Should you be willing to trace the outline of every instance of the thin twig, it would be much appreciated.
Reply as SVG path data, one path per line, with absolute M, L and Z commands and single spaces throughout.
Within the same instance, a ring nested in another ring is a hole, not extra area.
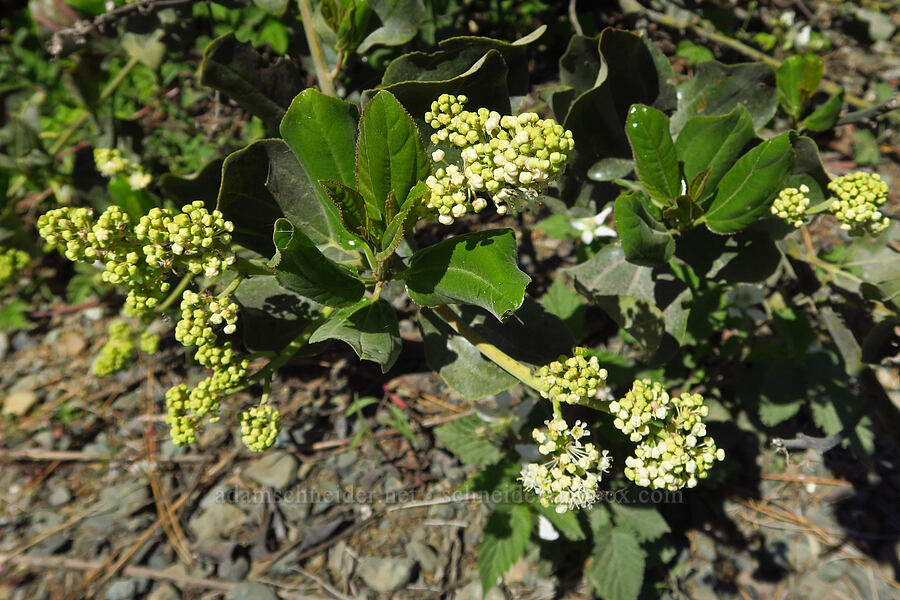
M 322 43 L 313 25 L 313 13 L 310 0 L 298 0 L 298 4 L 301 14 L 303 28 L 314 64 L 320 89 L 325 94 L 331 96 L 336 96 L 335 88 L 325 60 Z
M 579 36 L 583 35 L 583 30 L 578 19 L 576 7 L 576 0 L 570 0 L 568 7 L 568 12 L 570 21 L 575 32 Z

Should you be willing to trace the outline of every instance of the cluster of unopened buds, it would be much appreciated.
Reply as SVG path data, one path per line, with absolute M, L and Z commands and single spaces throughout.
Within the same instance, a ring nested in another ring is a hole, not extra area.
M 0 247 L 0 287 L 4 286 L 12 280 L 15 274 L 25 268 L 29 262 L 29 255 L 24 251 L 14 248 L 6 248 Z
M 272 446 L 279 432 L 280 412 L 266 402 L 262 402 L 259 406 L 251 408 L 241 414 L 241 433 L 244 444 L 251 450 L 259 452 Z
M 171 284 L 166 280 L 174 273 L 187 271 L 214 278 L 235 261 L 230 247 L 232 226 L 218 210 L 209 211 L 198 201 L 184 206 L 181 211 L 154 208 L 134 225 L 128 214 L 116 205 L 110 206 L 95 220 L 93 209 L 65 207 L 48 211 L 38 219 L 38 232 L 47 242 L 73 261 L 91 262 L 99 261 L 106 267 L 101 277 L 110 283 L 129 287 L 125 308 L 131 314 L 139 314 L 156 306 L 160 302 L 159 294 L 168 292 Z
M 608 375 L 606 369 L 600 368 L 597 356 L 588 356 L 586 348 L 575 348 L 572 357 L 561 356 L 556 360 L 537 369 L 534 374 L 540 381 L 540 390 L 541 396 L 555 402 L 561 402 L 571 404 L 579 404 L 588 403 L 597 396 L 598 391 L 604 386 Z
M 501 116 L 498 112 L 480 108 L 474 112 L 463 110 L 468 97 L 442 94 L 425 114 L 425 119 L 436 132 L 430 136 L 434 145 L 446 144 L 460 151 L 462 166 L 451 164 L 439 168 L 425 182 L 431 192 L 426 197 L 426 206 L 437 213 L 439 222 L 449 225 L 470 211 L 477 213 L 486 208 L 487 202 L 476 195 L 482 191 L 491 198 L 500 214 L 506 214 L 511 208 L 515 211 L 526 201 L 534 200 L 561 173 L 574 146 L 572 134 L 552 119 L 541 119 L 535 112 Z M 446 154 L 443 149 L 433 151 L 432 161 L 443 164 Z
M 699 479 L 704 479 L 715 462 L 724 460 L 724 452 L 707 433 L 703 419 L 709 412 L 701 395 L 686 393 L 671 398 L 660 383 L 645 379 L 635 381 L 630 391 L 623 398 L 609 403 L 609 409 L 614 418 L 614 425 L 638 444 L 634 455 L 625 460 L 625 476 L 640 486 L 672 490 L 696 486 Z
M 129 160 L 119 149 L 96 148 L 93 154 L 95 163 L 99 172 L 105 177 L 112 178 L 121 175 L 125 176 L 130 187 L 134 190 L 138 190 L 146 188 L 152 180 L 151 175 L 145 172 L 139 163 Z
M 888 184 L 877 174 L 871 174 L 860 171 L 835 178 L 829 182 L 828 189 L 835 195 L 829 210 L 841 223 L 841 229 L 848 231 L 850 235 L 857 236 L 866 234 L 875 235 L 886 229 L 891 222 L 880 210 L 887 200 Z
M 109 335 L 108 341 L 101 349 L 93 365 L 93 373 L 99 377 L 105 377 L 115 372 L 127 369 L 132 363 L 135 348 L 132 338 L 132 331 L 127 323 L 119 321 L 111 324 L 108 331 Z
M 772 214 L 776 216 L 797 228 L 803 226 L 803 219 L 810 204 L 810 200 L 807 195 L 810 191 L 809 187 L 804 184 L 797 188 L 786 188 L 780 191 L 777 197 L 776 197 L 770 210 Z
M 533 429 L 533 438 L 539 444 L 538 451 L 549 460 L 543 463 L 528 463 L 521 470 L 520 477 L 524 490 L 536 492 L 543 507 L 554 506 L 557 513 L 563 513 L 569 510 L 591 507 L 597 498 L 597 486 L 605 472 L 609 470 L 612 460 L 605 449 L 602 453 L 591 443 L 582 443 L 581 439 L 589 435 L 586 425 L 578 420 L 571 429 L 561 416 L 557 415 L 551 420 L 545 422 L 546 430 Z

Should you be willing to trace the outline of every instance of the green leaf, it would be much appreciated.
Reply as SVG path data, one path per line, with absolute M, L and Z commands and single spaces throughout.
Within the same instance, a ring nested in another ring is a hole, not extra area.
M 646 354 L 651 355 L 659 349 L 665 335 L 665 319 L 663 313 L 655 305 L 626 294 L 592 297 L 592 302 L 602 309 L 643 348 Z
M 557 277 L 553 282 L 539 302 L 551 313 L 555 315 L 563 321 L 576 340 L 580 339 L 585 331 L 585 318 L 586 308 L 582 297 L 576 292 L 568 287 L 562 277 Z
M 413 39 L 418 31 L 419 27 L 427 18 L 427 12 L 421 0 L 367 0 L 368 4 L 381 20 L 382 25 L 370 33 L 359 45 L 356 51 L 360 54 L 364 54 L 374 45 L 387 45 L 392 46 L 401 45 Z
M 658 212 L 645 196 L 639 192 L 625 192 L 616 199 L 614 211 L 617 231 L 620 237 L 626 260 L 637 265 L 650 266 L 659 266 L 667 263 L 674 253 L 675 244 L 674 237 L 660 221 Z
M 399 355 L 402 345 L 396 312 L 390 304 L 381 298 L 374 303 L 369 299 L 362 299 L 357 304 L 342 309 L 332 314 L 324 324 L 317 328 L 310 338 L 311 343 L 332 339 L 336 339 L 346 342 L 361 359 L 380 363 L 383 372 L 387 372 L 394 363 Z
M 114 203 L 124 210 L 135 223 L 139 221 L 140 217 L 146 214 L 157 204 L 155 198 L 143 189 L 133 190 L 126 177 L 122 175 L 120 175 L 109 181 L 107 188 Z
M 676 55 L 685 59 L 693 66 L 705 61 L 714 60 L 714 53 L 706 47 L 698 45 L 687 39 L 683 39 L 678 44 L 676 50 Z
M 235 242 L 266 257 L 271 257 L 275 250 L 272 240 L 272 231 L 275 221 L 284 216 L 279 206 L 268 187 L 269 166 L 280 162 L 295 161 L 290 151 L 281 140 L 261 140 L 229 155 L 222 165 L 217 207 L 227 219 L 235 224 L 233 238 Z
M 26 315 L 31 308 L 30 304 L 22 300 L 12 300 L 0 306 L 0 332 L 5 332 L 28 328 L 29 324 Z
M 409 195 L 399 210 L 388 223 L 381 241 L 381 250 L 376 253 L 376 260 L 383 262 L 393 255 L 406 233 L 413 230 L 414 226 L 421 214 L 422 205 L 420 201 L 428 191 L 427 186 L 421 181 L 411 190 Z
M 505 456 L 494 439 L 490 427 L 483 421 L 475 415 L 469 415 L 452 421 L 435 429 L 435 433 L 440 440 L 457 455 L 462 462 L 481 466 L 492 465 L 502 460 Z
M 566 540 L 573 541 L 580 541 L 586 539 L 586 535 L 582 528 L 578 518 L 578 511 L 568 511 L 564 513 L 558 513 L 554 506 L 546 507 L 541 505 L 537 497 L 530 493 L 527 497 L 529 505 L 539 514 L 545 517 L 562 535 Z
M 672 530 L 655 506 L 647 505 L 629 505 L 618 502 L 612 502 L 608 504 L 612 510 L 612 515 L 617 528 L 623 528 L 631 532 L 639 542 L 654 541 Z
M 837 313 L 829 307 L 823 307 L 820 311 L 820 315 L 843 359 L 846 374 L 853 376 L 857 375 L 863 366 L 862 359 L 862 351 L 860 346 L 852 332 Z
M 715 195 L 704 218 L 710 230 L 719 234 L 733 233 L 740 230 L 755 221 L 767 211 L 772 197 L 782 186 L 785 176 L 790 172 L 794 162 L 794 154 L 791 147 L 791 133 L 788 132 L 762 143 L 741 157 L 729 171 L 722 177 Z
M 335 181 L 321 180 L 320 183 L 336 208 L 340 217 L 342 224 L 346 230 L 368 241 L 380 233 L 371 229 L 373 229 L 366 201 L 357 190 Z
M 591 166 L 587 173 L 589 178 L 597 182 L 608 181 L 612 181 L 626 177 L 635 169 L 635 161 L 630 159 L 610 158 L 606 158 L 598 161 Z
M 288 60 L 280 60 L 270 66 L 249 44 L 237 41 L 234 33 L 228 33 L 212 41 L 204 52 L 200 68 L 201 84 L 218 90 L 229 96 L 251 113 L 261 118 L 271 132 L 277 131 L 286 108 L 294 97 L 303 87 L 303 81 L 295 65 Z
M 827 99 L 822 105 L 817 108 L 802 121 L 802 127 L 811 131 L 825 131 L 834 127 L 837 122 L 844 103 L 845 91 L 842 87 Z
M 328 96 L 310 88 L 296 96 L 285 114 L 280 126 L 281 134 L 296 156 L 311 181 L 330 180 L 355 188 L 355 157 L 357 137 L 358 111 L 356 106 L 334 97 Z M 323 201 L 329 201 L 321 191 Z
M 681 193 L 678 162 L 673 141 L 669 131 L 669 120 L 663 113 L 647 106 L 638 104 L 631 107 L 626 122 L 626 131 L 632 150 L 637 174 L 651 200 L 658 206 L 663 207 L 673 204 L 677 196 Z
M 136 33 L 127 31 L 122 34 L 120 40 L 120 44 L 127 54 L 155 72 L 165 56 L 166 50 L 166 45 L 161 40 L 165 31 L 161 29 L 155 29 L 148 33 Z
M 798 54 L 789 57 L 783 61 L 776 71 L 776 80 L 778 101 L 784 111 L 796 120 L 802 115 L 809 100 L 816 91 L 822 78 L 823 70 L 823 64 L 820 58 L 812 54 Z
M 593 592 L 608 600 L 634 600 L 639 595 L 643 582 L 646 555 L 635 536 L 626 528 L 609 528 L 594 537 L 594 549 L 590 561 L 585 568 L 585 576 Z
M 876 238 L 863 238 L 855 242 L 848 250 L 842 267 L 860 276 L 864 281 L 858 284 L 861 295 L 868 299 L 876 299 L 889 304 L 896 310 L 900 309 L 900 225 L 896 221 Z
M 732 111 L 739 105 L 743 105 L 749 112 L 756 130 L 760 129 L 771 120 L 777 110 L 777 100 L 775 90 L 775 73 L 770 66 L 759 63 L 724 65 L 715 61 L 708 61 L 700 64 L 694 77 L 681 84 L 678 89 L 678 107 L 671 119 L 671 128 L 674 135 L 680 132 L 689 119 L 698 115 L 711 116 L 726 114 Z
M 369 213 L 373 220 L 384 221 L 384 206 L 388 196 L 392 192 L 395 199 L 405 199 L 417 182 L 426 178 L 430 174 L 431 162 L 424 149 L 416 125 L 395 97 L 390 92 L 380 91 L 367 105 L 362 116 L 356 156 L 356 173 L 357 187 L 370 209 Z
M 572 88 L 576 96 L 588 91 L 599 84 L 598 80 L 603 64 L 599 51 L 599 36 L 588 37 L 581 35 L 575 35 L 570 38 L 567 49 L 559 61 L 559 75 L 561 84 Z M 562 113 L 561 118 L 566 116 Z
M 853 134 L 854 160 L 858 165 L 876 165 L 881 159 L 881 155 L 877 141 L 871 131 L 864 129 L 856 129 Z
M 419 313 L 418 321 L 421 331 L 424 345 L 426 362 L 429 368 L 438 373 L 448 386 L 465 398 L 471 400 L 480 400 L 498 393 L 509 388 L 518 383 L 517 379 L 483 356 L 479 350 L 467 340 L 456 332 L 429 309 L 421 309 Z
M 750 114 L 742 104 L 727 114 L 709 117 L 705 116 L 691 118 L 684 126 L 677 138 L 675 146 L 679 161 L 683 163 L 685 177 L 690 181 L 704 170 L 709 169 L 701 196 L 695 198 L 700 206 L 705 208 L 715 192 L 718 184 L 724 174 L 732 167 L 747 145 L 754 137 L 753 123 Z
M 276 268 L 276 275 L 280 283 L 289 289 L 316 302 L 327 306 L 340 307 L 355 303 L 363 296 L 365 289 L 363 282 L 346 270 L 324 256 L 307 236 L 285 219 L 280 219 L 275 222 L 273 239 L 276 247 L 276 253 L 269 265 Z
M 466 70 L 458 75 L 448 76 L 434 75 L 435 79 L 423 80 L 412 80 L 384 83 L 378 88 L 392 93 L 413 118 L 419 129 L 428 138 L 433 131 L 432 127 L 424 121 L 424 114 L 430 110 L 431 103 L 439 96 L 444 93 L 456 95 L 463 94 L 469 98 L 468 106 L 483 107 L 505 114 L 510 112 L 509 92 L 507 82 L 508 68 L 501 53 L 491 48 Z M 373 97 L 378 91 L 368 89 L 363 96 L 363 100 Z
M 265 11 L 275 16 L 281 16 L 284 12 L 288 3 L 288 0 L 253 0 L 254 4 Z
M 404 277 L 408 293 L 413 301 L 422 306 L 463 303 L 483 307 L 500 320 L 522 305 L 525 287 L 531 278 L 517 267 L 515 237 L 511 229 L 483 231 L 461 235 L 420 250 L 410 258 L 409 268 Z
M 483 590 L 485 594 L 490 590 L 507 570 L 522 554 L 528 542 L 532 527 L 532 514 L 526 505 L 517 504 L 513 505 L 498 505 L 485 525 L 483 538 L 478 548 L 478 569 Z
M 251 351 L 279 351 L 296 338 L 305 327 L 310 324 L 321 307 L 280 285 L 274 275 L 251 276 L 243 280 L 234 293 L 235 300 L 240 306 L 243 337 L 245 346 Z
M 184 176 L 171 173 L 166 173 L 161 176 L 158 183 L 163 195 L 182 206 L 196 200 L 200 199 L 208 206 L 215 206 L 221 185 L 223 165 L 223 159 L 217 158 L 204 165 L 199 171 L 191 175 Z

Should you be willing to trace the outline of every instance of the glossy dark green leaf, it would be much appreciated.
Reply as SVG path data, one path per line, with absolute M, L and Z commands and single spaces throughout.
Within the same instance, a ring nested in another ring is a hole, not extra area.
M 681 193 L 678 162 L 673 141 L 669 131 L 669 120 L 663 113 L 645 105 L 636 104 L 630 108 L 626 123 L 626 131 L 635 161 L 635 170 L 649 197 L 659 207 L 672 205 L 676 197 Z
M 570 38 L 568 46 L 565 52 L 559 60 L 559 75 L 561 84 L 572 88 L 577 96 L 598 85 L 598 77 L 603 66 L 599 50 L 599 36 L 574 35 Z
M 336 339 L 346 342 L 361 359 L 368 360 L 379 363 L 383 372 L 387 372 L 394 363 L 399 355 L 402 345 L 396 312 L 392 306 L 382 298 L 374 302 L 366 298 L 353 305 L 342 309 L 332 314 L 326 322 L 316 329 L 309 341 L 313 343 L 331 339 Z
M 211 207 L 216 205 L 222 178 L 223 159 L 217 158 L 204 165 L 197 173 L 185 176 L 168 173 L 162 175 L 159 180 L 159 185 L 164 197 L 173 200 L 179 205 L 183 205 L 199 199 L 203 201 L 205 205 Z
M 359 45 L 357 50 L 360 54 L 364 54 L 372 47 L 376 45 L 385 45 L 394 46 L 404 44 L 412 39 L 418 31 L 419 27 L 427 18 L 427 12 L 422 0 L 368 0 L 368 4 L 381 20 L 382 25 L 370 33 Z
M 251 113 L 261 118 L 271 132 L 277 131 L 286 109 L 295 95 L 303 89 L 303 80 L 295 65 L 291 61 L 283 60 L 270 64 L 257 53 L 250 44 L 237 41 L 233 33 L 228 33 L 212 41 L 205 50 L 200 68 L 202 84 L 218 90 L 229 96 Z
M 365 200 L 357 190 L 335 181 L 321 180 L 320 184 L 325 190 L 337 210 L 344 228 L 365 240 L 370 235 L 371 221 Z M 373 236 L 377 232 L 372 232 Z
M 586 307 L 583 297 L 573 290 L 564 282 L 563 278 L 555 278 L 553 282 L 544 295 L 540 300 L 545 309 L 563 321 L 575 340 L 581 339 L 585 332 L 585 319 Z
M 733 233 L 740 230 L 755 221 L 767 211 L 773 195 L 781 189 L 784 179 L 793 167 L 794 155 L 791 145 L 791 134 L 788 132 L 760 144 L 740 158 L 730 170 L 722 177 L 715 196 L 703 218 L 710 230 L 720 234 Z
M 756 130 L 760 129 L 771 120 L 776 111 L 777 105 L 774 70 L 770 66 L 760 63 L 755 63 L 732 65 L 724 65 L 715 61 L 708 61 L 700 64 L 694 77 L 681 84 L 678 89 L 678 107 L 671 119 L 672 134 L 678 134 L 688 121 L 695 116 L 715 116 L 729 113 L 742 104 L 749 112 Z
M 531 279 L 517 267 L 515 236 L 511 229 L 483 231 L 461 235 L 420 250 L 411 257 L 408 270 L 404 276 L 407 290 L 412 300 L 422 306 L 463 303 L 483 307 L 500 320 L 523 304 L 525 286 Z
M 384 221 L 385 203 L 389 194 L 393 192 L 393 197 L 405 199 L 417 182 L 426 178 L 430 174 L 431 162 L 425 151 L 416 126 L 409 114 L 391 93 L 381 90 L 367 105 L 362 116 L 356 156 L 356 168 L 357 188 L 365 200 L 372 220 Z
M 611 158 L 606 158 L 598 161 L 591 166 L 587 174 L 589 178 L 595 181 L 612 181 L 624 178 L 634 170 L 635 166 L 635 161 L 631 159 Z
M 296 156 L 311 181 L 332 180 L 355 188 L 355 158 L 359 113 L 355 105 L 327 95 L 310 88 L 296 96 L 285 114 L 280 127 L 281 134 Z
M 251 276 L 243 280 L 234 293 L 235 300 L 241 307 L 240 323 L 245 346 L 252 351 L 279 351 L 292 341 L 315 317 L 320 307 L 315 303 L 281 286 L 274 275 Z
M 844 103 L 845 92 L 844 88 L 840 88 L 837 92 L 830 96 L 827 101 L 817 108 L 803 120 L 802 127 L 812 131 L 825 131 L 830 129 L 836 125 Z
M 419 182 L 410 192 L 406 200 L 388 224 L 381 241 L 381 249 L 376 255 L 376 259 L 383 262 L 393 254 L 403 239 L 404 235 L 413 229 L 421 214 L 422 206 L 421 199 L 428 193 L 428 189 L 424 182 Z
M 280 219 L 275 222 L 273 240 L 277 251 L 270 264 L 275 268 L 279 283 L 300 295 L 327 306 L 340 307 L 357 302 L 363 296 L 365 289 L 364 283 L 348 271 L 324 256 L 315 245 L 301 230 L 296 228 L 287 219 Z
M 508 42 L 485 37 L 473 36 L 461 36 L 448 38 L 439 42 L 439 50 L 433 53 L 415 52 L 406 54 L 396 59 L 388 66 L 381 83 L 382 87 L 396 83 L 412 81 L 446 81 L 457 77 L 468 71 L 487 53 L 492 50 L 499 52 L 507 69 L 506 73 L 508 94 L 516 98 L 524 97 L 529 91 L 529 61 L 527 47 L 541 36 L 547 27 L 542 25 L 534 31 L 513 42 Z M 468 108 L 474 111 L 479 106 Z
M 795 119 L 799 119 L 803 112 L 808 101 L 817 90 L 823 74 L 823 64 L 820 58 L 812 54 L 796 54 L 785 59 L 776 71 L 776 80 L 778 101 L 784 111 Z
M 702 195 L 696 199 L 702 208 L 706 206 L 716 191 L 716 187 L 724 174 L 733 166 L 747 145 L 755 136 L 751 116 L 743 106 L 739 105 L 727 114 L 709 117 L 704 116 L 691 118 L 684 126 L 675 143 L 678 160 L 682 162 L 686 178 L 690 181 L 702 171 L 708 168 L 710 172 L 706 177 Z
M 645 266 L 659 266 L 665 264 L 673 255 L 675 244 L 674 237 L 660 221 L 658 212 L 644 195 L 638 192 L 628 192 L 620 195 L 615 202 L 615 211 L 616 227 L 626 259 L 632 263 Z
M 492 396 L 519 383 L 517 379 L 483 356 L 479 350 L 467 340 L 452 329 L 431 310 L 423 308 L 419 313 L 418 321 L 424 344 L 426 362 L 429 368 L 439 374 L 449 387 L 466 399 L 477 400 Z M 478 377 L 473 377 L 472 373 L 477 373 Z
M 469 100 L 466 106 L 483 107 L 505 114 L 510 112 L 509 92 L 507 84 L 508 68 L 500 52 L 493 49 L 487 52 L 464 72 L 446 79 L 439 79 L 423 81 L 413 80 L 382 84 L 379 89 L 386 90 L 395 96 L 413 118 L 425 137 L 429 138 L 433 130 L 424 120 L 424 114 L 430 110 L 431 103 L 444 93 L 466 95 Z M 364 100 L 372 99 L 378 90 L 367 90 L 364 94 Z
M 236 226 L 232 235 L 235 242 L 264 256 L 271 257 L 275 251 L 272 241 L 272 232 L 275 221 L 284 216 L 276 200 L 267 186 L 270 165 L 282 161 L 296 161 L 290 151 L 281 140 L 261 140 L 229 155 L 222 165 L 221 185 L 218 191 L 217 209 Z

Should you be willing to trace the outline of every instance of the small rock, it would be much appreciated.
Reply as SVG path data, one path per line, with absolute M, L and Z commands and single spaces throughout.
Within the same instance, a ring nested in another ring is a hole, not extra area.
M 175 587 L 167 583 L 160 583 L 154 588 L 148 596 L 146 600 L 180 600 L 181 596 Z
M 114 507 L 119 514 L 130 514 L 144 506 L 150 500 L 150 492 L 146 483 L 139 481 L 134 481 L 112 486 L 101 490 L 99 496 L 100 501 L 111 507 Z
M 48 431 L 42 431 L 32 437 L 33 441 L 46 450 L 52 450 L 56 443 L 56 438 L 52 432 Z
M 13 349 L 17 352 L 26 349 L 35 345 L 35 339 L 24 331 L 19 331 L 13 336 L 12 343 Z
M 296 483 L 297 477 L 298 460 L 292 455 L 285 452 L 276 451 L 269 453 L 246 468 L 245 472 L 248 477 L 261 485 L 278 490 L 282 490 Z
M 266 586 L 262 584 L 254 582 L 246 582 L 238 585 L 230 590 L 225 596 L 225 600 L 278 600 L 276 593 Z
M 429 573 L 435 572 L 439 565 L 439 560 L 436 551 L 430 546 L 424 542 L 413 540 L 406 545 L 407 556 L 418 563 L 422 571 Z
M 496 587 L 492 588 L 487 594 L 483 594 L 481 583 L 477 581 L 473 581 L 455 592 L 452 597 L 453 600 L 502 600 L 505 598 L 502 592 Z
M 237 531 L 244 522 L 246 515 L 242 510 L 230 504 L 214 504 L 204 511 L 198 516 L 190 519 L 189 526 L 199 540 L 210 539 L 220 536 L 228 537 Z
M 242 581 L 250 571 L 250 561 L 244 556 L 238 555 L 232 560 L 223 561 L 218 564 L 217 572 L 219 577 L 226 581 Z
M 2 413 L 17 416 L 22 416 L 26 414 L 31 407 L 38 399 L 38 395 L 33 391 L 20 391 L 9 394 L 4 398 Z
M 62 506 L 68 503 L 72 498 L 72 494 L 68 488 L 64 486 L 58 486 L 50 494 L 47 500 L 50 505 L 56 507 Z
M 82 335 L 74 331 L 69 330 L 60 334 L 59 339 L 55 347 L 58 353 L 63 356 L 72 357 L 78 356 L 83 352 L 86 347 L 86 340 Z
M 113 582 L 107 589 L 104 597 L 108 600 L 129 600 L 135 596 L 138 592 L 137 585 L 134 579 L 127 578 L 129 579 L 119 579 Z
M 406 558 L 360 557 L 358 566 L 357 573 L 367 585 L 375 591 L 384 592 L 389 592 L 397 590 L 403 587 L 411 581 L 415 567 L 415 561 Z

